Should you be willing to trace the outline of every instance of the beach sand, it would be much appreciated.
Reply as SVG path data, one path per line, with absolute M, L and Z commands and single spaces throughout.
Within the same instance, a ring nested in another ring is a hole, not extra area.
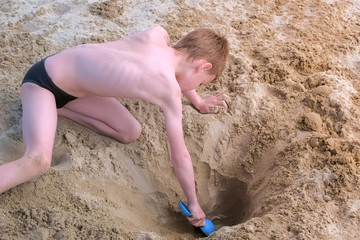
M 359 85 L 360 63 L 360 1 L 316 0 L 266 0 L 220 1 L 190 0 L 119 1 L 67 0 L 63 1 L 29 0 L 0 0 L 0 33 L 0 165 L 23 155 L 21 123 L 20 83 L 28 68 L 42 58 L 78 44 L 116 40 L 155 25 L 165 27 L 174 43 L 187 33 L 199 27 L 210 27 L 226 35 L 231 45 L 231 51 L 227 67 L 221 79 L 197 90 L 201 96 L 224 93 L 230 96 L 229 109 L 214 115 L 203 115 L 197 112 L 185 98 L 183 102 L 183 121 L 185 138 L 194 166 L 199 201 L 207 215 L 215 224 L 217 231 L 208 239 L 357 239 L 360 235 L 360 170 L 359 120 L 360 114 Z M 52 167 L 47 173 L 29 182 L 20 185 L 0 195 L 0 239 L 194 239 L 204 237 L 199 230 L 192 227 L 178 209 L 177 203 L 185 197 L 174 175 L 169 158 L 169 148 L 160 109 L 145 102 L 125 99 L 119 99 L 142 124 L 143 132 L 139 139 L 129 144 L 121 144 L 59 116 Z

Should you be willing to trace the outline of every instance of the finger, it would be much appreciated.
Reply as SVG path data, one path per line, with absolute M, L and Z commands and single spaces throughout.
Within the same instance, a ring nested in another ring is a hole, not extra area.
M 219 106 L 220 106 L 224 107 L 227 111 L 228 106 L 226 102 L 223 100 L 221 100 L 217 102 L 218 107 Z
M 208 108 L 208 113 L 218 113 L 218 111 L 219 111 L 217 107 L 213 106 L 212 106 Z
M 189 222 L 194 226 L 196 227 L 200 227 L 205 226 L 205 219 L 195 219 L 189 218 Z
M 220 111 L 218 109 L 214 109 L 209 113 L 216 114 Z
M 231 99 L 228 95 L 224 94 L 220 94 L 215 97 L 219 98 L 223 100 L 227 99 L 230 100 Z

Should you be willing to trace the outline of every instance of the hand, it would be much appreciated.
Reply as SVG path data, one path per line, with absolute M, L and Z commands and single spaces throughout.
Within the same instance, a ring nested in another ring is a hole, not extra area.
M 217 106 L 221 106 L 225 108 L 226 111 L 228 106 L 224 99 L 230 99 L 230 97 L 225 94 L 221 94 L 219 95 L 213 96 L 203 99 L 202 100 L 199 105 L 198 109 L 201 113 L 205 114 L 206 113 L 218 113 L 219 109 L 215 107 Z
M 205 226 L 205 214 L 199 205 L 200 204 L 193 204 L 195 205 L 189 204 L 188 206 L 190 213 L 191 211 L 192 217 L 189 217 L 188 219 L 191 224 L 196 227 L 200 227 Z

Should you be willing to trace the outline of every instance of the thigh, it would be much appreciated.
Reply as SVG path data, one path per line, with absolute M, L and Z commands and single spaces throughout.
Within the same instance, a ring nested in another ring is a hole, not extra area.
M 87 97 L 79 98 L 68 103 L 64 107 L 69 109 L 75 112 L 85 116 L 103 123 L 107 125 L 116 131 L 121 132 L 126 131 L 134 126 L 138 127 L 139 123 L 123 105 L 114 98 L 108 97 L 89 96 Z
M 35 151 L 44 153 L 51 157 L 57 125 L 57 113 L 54 95 L 49 91 L 33 83 L 24 83 L 21 88 L 21 96 L 23 112 L 22 121 L 24 144 L 27 152 Z

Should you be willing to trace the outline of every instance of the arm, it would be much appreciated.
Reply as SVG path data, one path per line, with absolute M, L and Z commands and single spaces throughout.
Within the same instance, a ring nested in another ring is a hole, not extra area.
M 171 161 L 174 168 L 175 174 L 187 198 L 188 204 L 190 210 L 193 215 L 189 220 L 194 226 L 205 226 L 205 215 L 200 206 L 197 199 L 195 187 L 194 173 L 192 164 L 190 156 L 185 144 L 182 127 L 182 112 L 180 96 L 179 95 L 177 103 L 173 106 L 163 109 L 165 120 L 165 124 L 170 146 L 171 152 Z
M 218 109 L 213 107 L 217 106 L 221 106 L 227 109 L 227 105 L 224 99 L 229 98 L 227 95 L 223 94 L 218 95 L 214 96 L 209 96 L 208 98 L 202 99 L 197 93 L 194 89 L 183 93 L 191 102 L 195 107 L 197 109 L 202 113 L 217 113 Z

